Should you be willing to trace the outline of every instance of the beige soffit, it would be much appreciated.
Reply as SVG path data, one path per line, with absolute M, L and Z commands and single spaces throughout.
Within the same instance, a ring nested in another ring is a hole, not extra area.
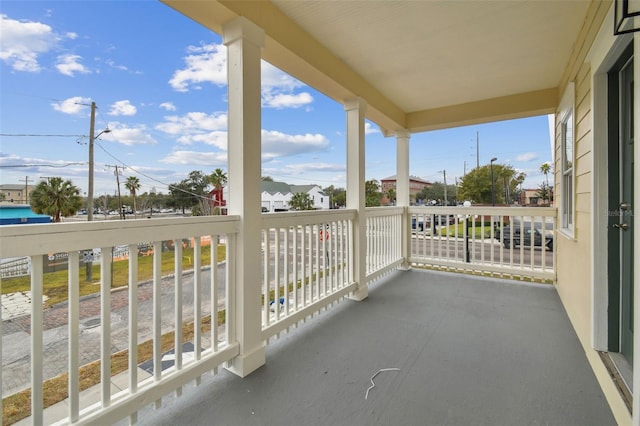
M 389 134 L 406 127 L 413 132 L 555 112 L 558 99 L 558 88 L 585 20 L 591 2 L 586 0 L 503 0 L 355 1 L 293 1 L 289 0 L 255 1 L 163 0 L 166 4 L 219 34 L 223 24 L 238 16 L 244 16 L 265 30 L 266 39 L 263 57 L 269 62 L 339 102 L 358 96 L 368 103 L 367 116 Z

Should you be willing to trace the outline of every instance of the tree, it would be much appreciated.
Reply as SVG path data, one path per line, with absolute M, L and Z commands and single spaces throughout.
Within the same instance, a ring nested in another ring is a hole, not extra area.
M 542 182 L 544 183 L 541 183 L 537 192 L 539 198 L 541 198 L 546 205 L 547 202 L 550 198 L 551 193 L 550 188 L 546 182 Z
M 227 175 L 221 168 L 216 168 L 213 173 L 208 176 L 209 181 L 214 187 L 214 194 L 213 207 L 212 214 L 220 214 L 220 207 L 224 206 L 225 204 L 223 197 L 223 192 L 222 187 L 227 183 L 228 179 Z M 209 203 L 210 203 L 210 200 L 205 200 Z
M 474 169 L 462 178 L 458 194 L 458 200 L 467 200 L 481 204 L 490 204 L 492 200 L 492 189 L 490 165 L 485 165 Z M 494 181 L 494 187 L 496 199 L 496 203 L 500 204 L 505 203 L 505 199 L 506 193 L 512 194 L 517 192 L 518 178 L 524 180 L 525 173 L 518 174 L 511 166 L 498 164 L 493 163 Z
M 346 204 L 346 192 L 344 188 L 337 188 L 332 185 L 328 186 L 330 187 L 323 188 L 323 192 L 329 196 L 330 200 L 330 208 L 337 208 Z
M 31 194 L 30 205 L 36 213 L 49 215 L 53 217 L 54 222 L 60 222 L 63 215 L 65 217 L 75 215 L 82 206 L 82 199 L 80 196 L 80 189 L 69 180 L 64 181 L 61 177 L 53 177 L 45 181 L 41 181 L 34 189 Z
M 435 182 L 429 186 L 425 186 L 417 195 L 418 199 L 425 203 L 431 200 L 441 200 L 444 204 L 444 184 L 440 182 Z M 457 193 L 457 189 L 456 185 L 447 185 L 447 199 L 450 203 L 456 201 Z
M 125 188 L 130 191 L 131 195 L 133 198 L 133 206 L 134 214 L 137 218 L 137 210 L 136 195 L 141 186 L 140 182 L 138 178 L 134 176 L 129 176 L 125 183 Z
M 382 193 L 379 190 L 380 186 L 377 180 L 373 179 L 365 182 L 365 198 L 367 207 L 377 206 L 381 205 L 380 201 L 382 197 Z
M 267 181 L 272 182 L 274 181 L 272 177 L 268 176 L 263 176 L 261 180 L 263 181 Z
M 540 166 L 540 170 L 545 176 L 546 183 L 546 187 L 549 187 L 549 184 L 548 175 L 551 171 L 551 166 L 549 162 L 545 162 Z
M 397 197 L 396 190 L 392 188 L 389 188 L 387 191 L 386 196 L 389 201 L 392 205 L 395 204 L 396 199 Z
M 184 215 L 185 209 L 190 208 L 193 215 L 198 215 L 202 213 L 200 206 L 200 200 L 209 198 L 206 190 L 209 185 L 209 177 L 200 171 L 191 171 L 188 178 L 178 183 L 172 184 L 169 186 L 171 197 L 169 204 L 172 207 L 181 209 Z
M 308 193 L 304 192 L 298 192 L 294 194 L 289 202 L 290 209 L 295 210 L 314 210 L 313 203 Z

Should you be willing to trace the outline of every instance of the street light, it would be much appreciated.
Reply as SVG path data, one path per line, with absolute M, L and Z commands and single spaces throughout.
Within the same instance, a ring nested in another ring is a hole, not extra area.
M 108 128 L 95 135 L 95 116 L 96 106 L 95 102 L 91 102 L 91 107 L 90 129 L 89 138 L 89 172 L 88 183 L 87 206 L 87 221 L 93 221 L 93 205 L 94 183 L 94 141 L 104 133 L 108 133 L 112 131 Z
M 496 156 L 490 160 L 491 181 L 491 192 L 492 202 L 492 206 L 495 206 L 495 186 L 494 181 L 493 166 L 493 162 L 497 160 Z

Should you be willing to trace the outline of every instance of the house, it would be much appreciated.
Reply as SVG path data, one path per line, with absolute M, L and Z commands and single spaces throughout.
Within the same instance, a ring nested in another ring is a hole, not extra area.
M 289 202 L 293 194 L 301 192 L 308 194 L 313 203 L 315 209 L 329 209 L 329 197 L 322 191 L 321 187 L 314 185 L 290 185 L 284 182 L 270 181 L 262 181 L 261 185 L 262 193 L 262 208 L 269 212 L 284 211 L 289 209 Z
M 633 209 L 640 198 L 640 174 L 632 169 L 640 160 L 639 100 L 640 31 L 629 8 L 638 2 L 596 0 L 495 2 L 468 1 L 390 2 L 191 1 L 165 0 L 165 4 L 222 36 L 228 53 L 229 163 L 229 215 L 144 221 L 97 222 L 37 227 L 33 225 L 0 227 L 0 258 L 32 256 L 31 384 L 32 424 L 44 424 L 43 389 L 42 269 L 37 260 L 42 253 L 132 244 L 144 239 L 159 247 L 163 240 L 204 236 L 226 237 L 225 298 L 219 296 L 216 273 L 209 279 L 211 315 L 225 325 L 203 332 L 200 299 L 189 307 L 194 314 L 192 353 L 185 357 L 181 327 L 176 327 L 171 369 L 163 371 L 161 278 L 154 273 L 153 328 L 153 376 L 142 379 L 136 369 L 138 302 L 135 281 L 129 284 L 129 369 L 125 389 L 113 396 L 109 381 L 112 340 L 110 259 L 102 259 L 101 312 L 101 372 L 100 400 L 81 412 L 78 347 L 80 340 L 78 274 L 70 274 L 69 329 L 69 402 L 64 411 L 69 423 L 115 423 L 128 416 L 134 422 L 140 410 L 196 381 L 208 372 L 224 368 L 223 386 L 205 384 L 158 412 L 159 417 L 177 413 L 175 422 L 206 423 L 215 417 L 226 423 L 380 423 L 390 419 L 399 423 L 512 424 L 522 423 L 640 425 L 640 337 L 639 292 L 640 236 Z M 410 137 L 419 132 L 546 114 L 554 115 L 554 207 L 450 207 L 410 206 Z M 261 62 L 263 58 L 344 106 L 347 154 L 347 209 L 261 214 Z M 373 122 L 396 144 L 396 207 L 365 208 L 365 118 Z M 502 247 L 476 218 L 518 218 L 521 228 L 552 235 L 552 246 Z M 447 215 L 459 224 L 436 237 L 411 222 Z M 176 248 L 174 298 L 182 297 L 183 256 Z M 552 286 L 508 283 L 493 277 L 502 274 L 551 282 Z M 182 305 L 178 303 L 167 322 L 183 323 Z M 384 386 L 373 387 L 380 371 L 393 369 Z M 381 297 L 369 284 L 390 276 Z M 201 269 L 194 268 L 194 292 L 202 288 Z M 422 265 L 445 271 L 428 274 L 409 270 Z M 451 269 L 484 275 L 480 278 L 452 274 Z M 329 320 L 337 301 L 341 321 Z M 70 256 L 70 270 L 78 270 L 78 256 Z M 282 333 L 279 350 L 266 354 Z M 300 338 L 295 327 L 314 329 Z M 154 264 L 160 269 L 159 250 L 154 250 Z
M 553 189 L 554 188 L 550 187 L 550 197 L 545 201 L 541 198 L 539 193 L 540 189 L 523 189 L 520 193 L 520 204 L 524 206 L 531 206 L 548 205 L 553 202 Z
M 409 194 L 411 199 L 415 201 L 416 199 L 416 195 L 422 191 L 426 187 L 431 187 L 432 183 L 415 176 L 409 176 Z M 381 204 L 385 205 L 392 201 L 388 199 L 388 192 L 391 188 L 396 192 L 397 184 L 397 177 L 398 176 L 394 175 L 381 179 L 381 191 L 383 195 L 381 200 Z
M 35 187 L 36 186 L 31 185 L 11 184 L 0 184 L 0 192 L 4 201 L 16 204 L 28 204 L 29 196 Z

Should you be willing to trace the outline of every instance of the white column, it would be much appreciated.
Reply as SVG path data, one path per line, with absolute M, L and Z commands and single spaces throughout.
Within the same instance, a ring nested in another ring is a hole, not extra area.
M 640 217 L 637 213 L 640 209 L 640 163 L 640 123 L 638 117 L 638 111 L 640 111 L 640 85 L 637 80 L 640 72 L 640 32 L 634 34 L 634 91 L 634 118 L 634 159 L 635 166 L 634 175 L 634 198 L 633 233 L 634 254 L 633 265 L 640 265 Z M 633 346 L 633 384 L 632 389 L 633 395 L 632 408 L 634 425 L 640 425 L 640 333 L 635 332 Z M 640 283 L 640 273 L 638 273 L 638 267 L 635 267 L 634 274 L 634 309 L 634 330 L 640 330 L 640 291 L 637 291 Z M 635 17 L 635 27 L 640 26 L 640 17 Z
M 367 246 L 366 225 L 365 167 L 365 142 L 364 123 L 366 108 L 366 104 L 361 98 L 347 100 L 344 105 L 346 113 L 347 129 L 347 208 L 357 210 L 353 231 L 354 245 L 354 251 L 353 272 L 354 280 L 358 285 L 356 290 L 350 297 L 355 300 L 363 300 L 369 295 L 366 280 L 366 250 Z
M 409 147 L 410 133 L 408 130 L 396 131 L 397 166 L 396 167 L 396 205 L 404 208 L 402 228 L 402 252 L 403 262 L 401 269 L 406 270 L 410 269 L 408 259 L 409 259 L 411 239 L 409 234 L 410 232 L 410 217 L 407 209 L 410 204 L 410 195 L 409 182 L 410 178 L 409 167 Z
M 231 321 L 234 321 L 236 333 L 235 340 L 240 344 L 240 353 L 227 368 L 232 372 L 244 377 L 265 363 L 265 343 L 261 336 L 261 283 L 260 266 L 261 227 L 261 50 L 264 45 L 264 31 L 245 18 L 240 17 L 223 26 L 223 40 L 228 49 L 228 159 L 229 163 L 228 180 L 229 195 L 228 214 L 241 216 L 240 228 L 233 256 L 235 283 L 230 283 L 235 292 L 234 303 Z

